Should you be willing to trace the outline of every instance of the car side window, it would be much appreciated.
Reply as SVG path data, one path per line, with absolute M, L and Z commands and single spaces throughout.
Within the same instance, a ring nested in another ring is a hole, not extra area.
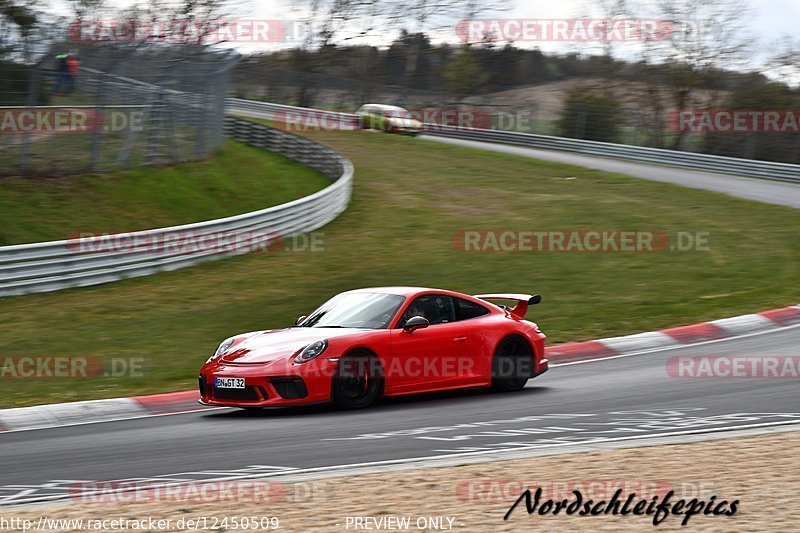
M 484 306 L 459 298 L 454 298 L 456 314 L 457 320 L 463 320 L 480 317 L 489 314 L 489 310 Z
M 409 318 L 416 316 L 421 316 L 427 319 L 431 325 L 454 322 L 456 318 L 454 305 L 451 297 L 443 295 L 425 295 L 417 298 L 412 302 L 406 310 L 399 324 L 401 328 Z

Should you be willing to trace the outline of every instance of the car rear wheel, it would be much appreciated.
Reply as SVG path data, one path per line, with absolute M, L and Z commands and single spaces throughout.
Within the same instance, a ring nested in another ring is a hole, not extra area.
M 502 341 L 495 351 L 492 363 L 492 388 L 497 391 L 508 392 L 522 390 L 532 375 L 533 365 L 533 354 L 530 344 L 522 338 L 516 337 L 508 337 Z
M 384 386 L 384 380 L 380 360 L 369 352 L 360 351 L 347 355 L 341 359 L 333 378 L 332 389 L 332 396 L 334 401 L 339 407 L 347 409 L 357 409 L 367 407 L 382 395 Z

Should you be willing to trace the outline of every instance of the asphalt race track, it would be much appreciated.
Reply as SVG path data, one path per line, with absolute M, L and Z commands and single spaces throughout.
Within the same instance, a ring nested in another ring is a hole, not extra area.
M 344 412 L 325 406 L 254 413 L 228 409 L 0 434 L 0 505 L 67 495 L 74 480 L 116 480 L 129 478 L 190 479 L 230 479 L 240 475 L 265 477 L 288 470 L 401 459 L 550 446 L 661 435 L 716 431 L 727 428 L 800 422 L 800 393 L 796 379 L 764 378 L 675 378 L 667 371 L 669 359 L 676 356 L 722 355 L 727 356 L 798 355 L 800 324 L 753 335 L 688 347 L 682 346 L 633 356 L 555 367 L 517 393 L 499 394 L 482 391 L 457 392 L 386 400 L 368 410 Z M 538 318 L 546 325 L 546 315 Z
M 800 188 L 797 184 L 753 178 L 738 177 L 730 175 L 625 161 L 615 159 L 564 152 L 511 146 L 499 144 L 426 135 L 418 138 L 427 140 L 547 160 L 611 172 L 620 173 L 653 181 L 667 182 L 687 187 L 726 193 L 741 198 L 796 208 L 800 208 Z

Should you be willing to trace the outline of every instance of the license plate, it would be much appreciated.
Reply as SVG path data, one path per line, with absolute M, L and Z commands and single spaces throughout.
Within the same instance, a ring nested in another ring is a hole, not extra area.
M 245 378 L 237 378 L 215 377 L 215 388 L 222 388 L 245 389 Z

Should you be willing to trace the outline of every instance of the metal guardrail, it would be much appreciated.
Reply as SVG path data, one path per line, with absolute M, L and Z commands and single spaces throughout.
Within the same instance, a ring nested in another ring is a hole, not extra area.
M 203 261 L 252 252 L 290 236 L 313 231 L 325 225 L 346 209 L 350 199 L 353 177 L 353 166 L 349 161 L 330 149 L 312 141 L 289 133 L 239 119 L 226 118 L 225 133 L 235 140 L 278 153 L 321 172 L 334 181 L 331 185 L 316 193 L 287 203 L 252 212 L 219 219 L 184 225 L 120 234 L 0 247 L 0 297 L 58 290 L 99 284 L 191 266 Z M 200 243 L 204 239 L 216 239 L 223 243 L 228 238 L 233 239 L 230 244 L 198 249 L 186 243 Z
M 562 151 L 639 162 L 728 174 L 800 183 L 800 165 L 728 157 L 706 154 L 584 140 L 493 130 L 478 130 L 436 125 L 436 131 L 430 134 L 439 136 L 541 149 Z
M 324 120 L 330 123 L 330 127 L 347 130 L 355 130 L 360 129 L 360 122 L 356 114 L 307 108 L 264 102 L 231 98 L 227 98 L 226 103 L 226 113 L 231 114 L 238 114 L 245 116 L 279 121 L 286 124 L 287 128 L 293 127 L 293 120 L 302 117 L 303 121 L 297 125 L 298 129 L 314 124 L 315 120 L 325 126 Z
M 425 134 L 484 142 L 488 142 L 539 149 L 563 151 L 596 156 L 712 172 L 800 183 L 800 165 L 737 158 L 645 147 L 497 130 L 477 129 L 435 124 L 424 124 Z M 352 123 L 354 129 L 358 128 L 358 118 L 353 114 L 339 113 L 268 103 L 228 98 L 226 112 L 259 118 L 283 118 L 289 113 L 314 113 L 326 115 L 337 115 L 342 124 Z

